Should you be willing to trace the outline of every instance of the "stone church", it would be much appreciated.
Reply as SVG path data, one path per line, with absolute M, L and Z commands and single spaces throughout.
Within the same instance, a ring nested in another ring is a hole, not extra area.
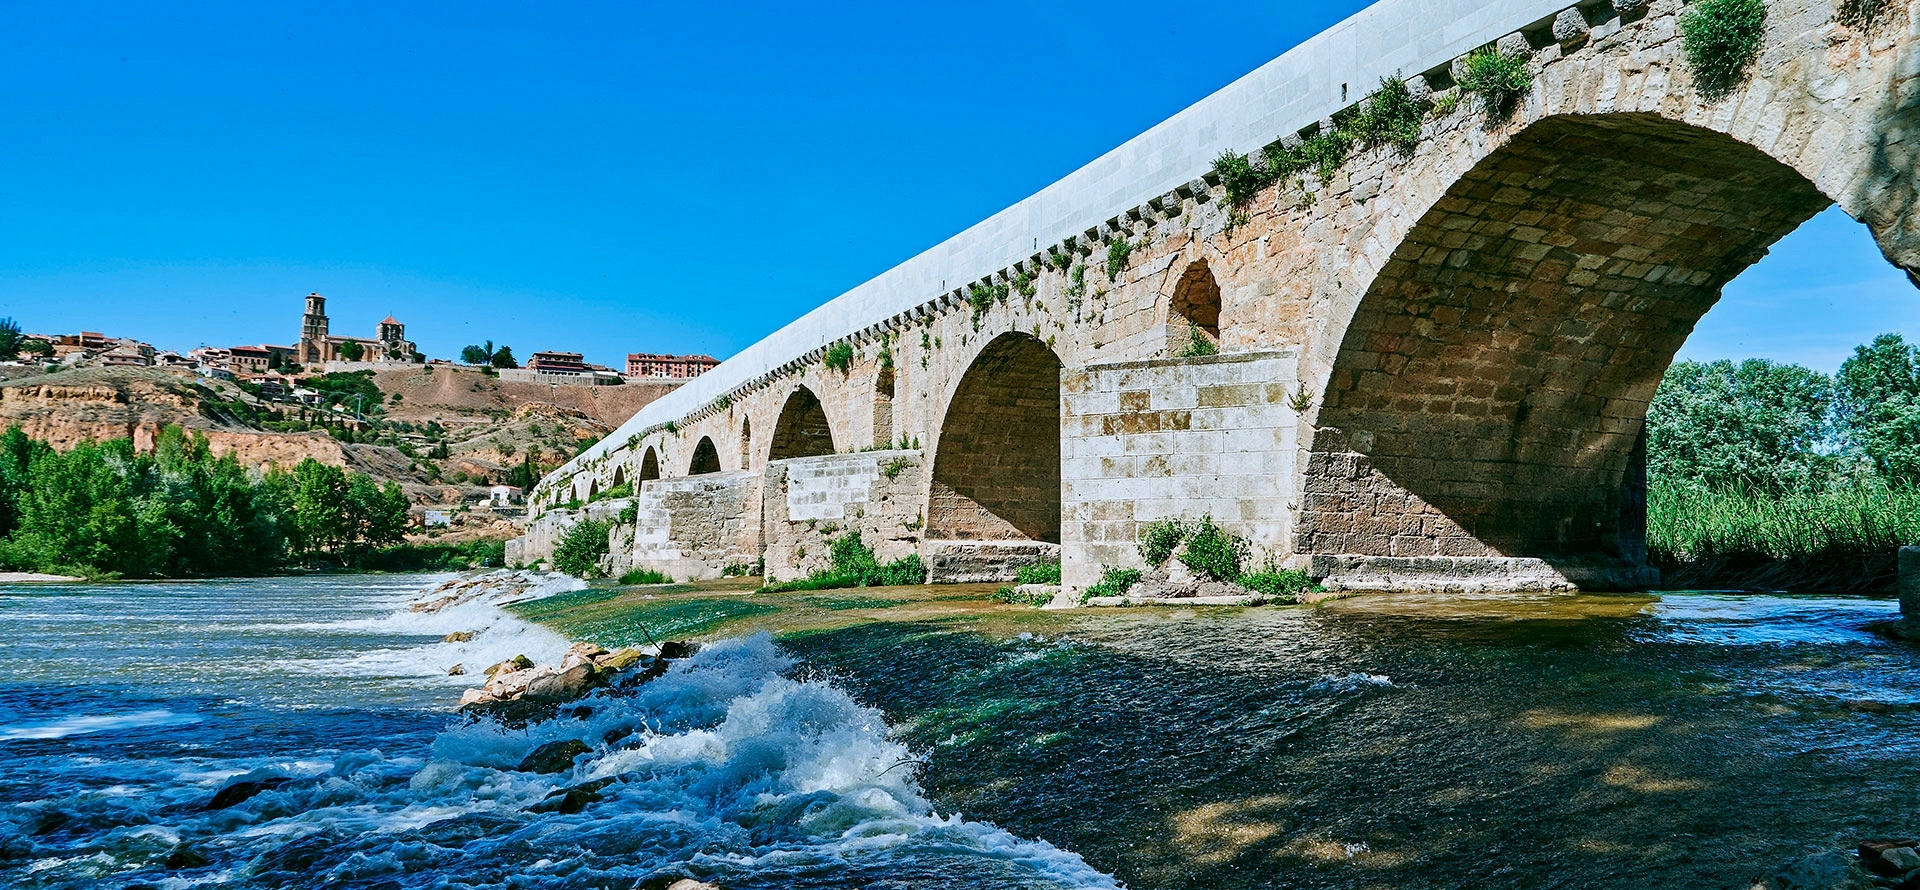
M 305 366 L 324 362 L 349 360 L 341 354 L 348 343 L 358 344 L 361 352 L 360 361 L 373 362 L 383 361 L 414 362 L 419 360 L 415 344 L 404 339 L 404 325 L 390 315 L 378 324 L 374 338 L 329 335 L 329 318 L 325 312 L 325 297 L 311 292 L 306 298 L 306 308 L 294 359 Z

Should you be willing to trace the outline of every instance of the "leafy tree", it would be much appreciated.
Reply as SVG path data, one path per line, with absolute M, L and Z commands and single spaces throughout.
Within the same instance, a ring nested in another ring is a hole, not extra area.
M 20 326 L 10 317 L 0 318 L 0 360 L 12 360 L 17 358 L 23 344 Z
M 55 351 L 51 343 L 44 339 L 33 338 L 22 340 L 21 353 L 42 358 L 50 358 L 55 355 Z
M 493 352 L 491 359 L 492 366 L 496 368 L 515 368 L 519 367 L 508 346 L 502 345 Z
M 1830 439 L 1829 408 L 1833 399 L 1833 383 L 1824 375 L 1801 366 L 1751 358 L 1736 365 L 1729 361 L 1677 363 L 1669 369 L 1648 410 L 1647 421 L 1649 479 L 1652 483 L 1718 489 L 1743 487 L 1766 492 L 1780 492 L 1821 482 L 1833 461 L 1817 450 Z
M 561 572 L 579 577 L 589 577 L 599 572 L 598 561 L 610 552 L 610 539 L 611 523 L 605 520 L 585 519 L 573 526 L 556 547 L 552 556 L 552 562 L 555 569 Z
M 1856 347 L 1854 355 L 1843 363 L 1836 377 L 1836 417 L 1845 442 L 1865 455 L 1880 475 L 1893 482 L 1920 483 L 1920 347 L 1908 345 L 1899 334 L 1883 334 L 1867 345 Z
M 361 361 L 365 354 L 365 350 L 359 342 L 349 340 L 341 345 L 339 351 L 341 358 L 346 361 L 353 362 Z
M 493 359 L 494 349 L 493 345 L 489 339 L 484 346 L 468 345 L 461 350 L 461 359 L 463 363 L 470 365 L 490 365 Z

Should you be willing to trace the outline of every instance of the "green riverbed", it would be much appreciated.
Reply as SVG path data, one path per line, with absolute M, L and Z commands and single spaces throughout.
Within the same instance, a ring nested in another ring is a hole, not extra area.
M 1766 596 L 1372 595 L 1310 607 L 1105 609 L 1051 612 L 987 602 L 992 585 L 886 588 L 761 595 L 739 582 L 582 591 L 514 608 L 524 617 L 605 646 L 770 632 L 811 670 L 884 711 L 924 762 L 913 766 L 938 805 L 1077 852 L 1134 888 L 1748 887 L 1784 862 L 1816 850 L 1849 849 L 1862 838 L 1920 831 L 1920 652 L 1863 630 L 1895 609 L 1887 600 Z

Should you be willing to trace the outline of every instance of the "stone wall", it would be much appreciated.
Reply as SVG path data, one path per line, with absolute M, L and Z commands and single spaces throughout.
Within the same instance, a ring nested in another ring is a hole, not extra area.
M 1136 547 L 1142 525 L 1160 519 L 1197 519 L 1205 515 L 1255 545 L 1254 561 L 1287 556 L 1290 540 L 1288 499 L 1297 445 L 1298 412 L 1288 405 L 1296 390 L 1297 352 L 1287 351 L 1098 365 L 1065 374 L 1063 438 L 1064 510 L 1064 584 L 1077 589 L 1097 581 L 1104 566 L 1144 568 Z
M 776 461 L 769 464 L 764 482 L 762 538 L 765 544 L 766 572 L 769 580 L 793 580 L 829 566 L 830 541 L 856 531 L 881 562 L 889 562 L 918 552 L 924 520 L 920 497 L 924 480 L 924 460 L 917 450 L 889 450 Z
M 727 566 L 753 564 L 759 553 L 759 474 L 731 472 L 691 477 L 648 481 L 636 496 L 637 516 L 630 566 L 661 572 L 676 580 L 703 580 L 721 577 Z

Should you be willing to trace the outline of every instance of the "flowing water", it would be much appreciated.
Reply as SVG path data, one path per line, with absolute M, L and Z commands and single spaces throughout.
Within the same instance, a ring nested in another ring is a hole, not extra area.
M 568 641 L 480 603 L 425 616 L 403 608 L 430 578 L 279 579 L 177 584 L 0 588 L 0 829 L 0 886 L 37 888 L 352 887 L 630 888 L 659 875 L 699 874 L 735 887 L 1112 887 L 1114 882 L 1069 853 L 958 816 L 937 814 L 904 765 L 914 759 L 878 714 L 825 683 L 788 678 L 793 663 L 764 636 L 712 645 L 628 699 L 595 698 L 565 716 L 517 730 L 457 719 L 449 707 L 473 677 L 446 675 L 452 664 L 478 669 L 519 654 L 554 663 Z M 563 738 L 592 740 L 597 749 L 568 772 L 544 776 L 514 769 L 536 746 Z M 558 788 L 614 777 L 584 814 L 532 811 Z M 222 787 L 260 781 L 272 787 L 233 806 L 211 806 Z M 456 630 L 479 632 L 469 642 L 443 642 Z
M 1374 596 L 1311 608 L 1085 610 L 1065 614 L 986 604 L 977 588 L 916 588 L 761 596 L 711 588 L 573 592 L 502 612 L 481 605 L 427 617 L 402 608 L 428 578 L 326 578 L 0 590 L 0 887 L 641 887 L 683 873 L 736 888 L 1746 887 L 1792 857 L 1920 828 L 1920 651 L 1866 631 L 1895 607 L 1869 599 L 1713 596 Z M 597 697 L 559 718 L 518 730 L 457 719 L 449 705 L 469 678 L 445 675 L 522 653 L 551 662 L 567 643 L 544 625 L 609 644 L 692 634 L 717 642 L 630 698 Z M 569 772 L 543 776 L 513 769 L 537 745 L 566 737 L 592 745 Z M 590 782 L 600 797 L 575 815 L 552 811 L 550 794 Z M 231 807 L 208 808 L 222 787 L 266 779 L 273 787 Z M 450 631 L 481 631 L 470 643 L 442 642 Z

